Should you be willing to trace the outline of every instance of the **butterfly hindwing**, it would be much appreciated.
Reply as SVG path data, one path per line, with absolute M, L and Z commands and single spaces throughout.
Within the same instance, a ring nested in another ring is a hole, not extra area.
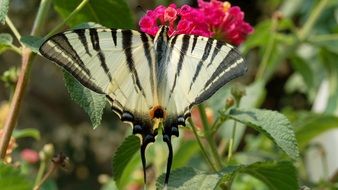
M 113 104 L 113 109 L 121 118 L 124 111 L 135 113 L 145 113 L 153 103 L 154 80 L 153 77 L 153 63 L 155 60 L 153 48 L 153 38 L 144 33 L 131 30 L 89 28 L 91 29 L 80 29 L 61 33 L 51 37 L 41 46 L 40 50 L 41 54 L 55 62 L 69 72 L 86 87 L 99 93 L 106 94 Z

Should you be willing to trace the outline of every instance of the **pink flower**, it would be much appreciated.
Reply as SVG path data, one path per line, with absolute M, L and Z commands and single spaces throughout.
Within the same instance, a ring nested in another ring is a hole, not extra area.
M 194 8 L 184 4 L 181 8 L 177 8 L 175 4 L 172 4 L 167 7 L 160 5 L 153 10 L 147 11 L 146 15 L 142 17 L 139 23 L 141 31 L 145 32 L 151 35 L 155 36 L 159 29 L 159 25 L 165 25 L 169 27 L 168 35 L 171 36 L 181 34 L 186 34 L 217 38 L 218 40 L 222 40 L 235 45 L 238 45 L 244 41 L 247 35 L 253 32 L 253 28 L 249 24 L 244 21 L 244 14 L 238 6 L 231 7 L 230 3 L 216 0 L 211 0 L 209 3 L 202 0 L 198 0 L 199 8 Z
M 39 154 L 35 151 L 31 149 L 25 149 L 21 151 L 21 158 L 27 162 L 31 164 L 32 164 L 36 163 L 39 159 Z

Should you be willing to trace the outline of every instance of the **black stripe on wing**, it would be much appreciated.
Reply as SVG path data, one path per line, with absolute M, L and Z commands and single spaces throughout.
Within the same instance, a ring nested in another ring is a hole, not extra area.
M 196 97 L 194 101 L 191 105 L 193 105 L 198 104 L 207 99 L 214 94 L 214 93 L 228 82 L 233 79 L 238 77 L 244 74 L 247 70 L 245 61 L 235 49 L 231 49 L 227 55 L 221 62 L 218 66 L 215 71 L 207 82 L 206 82 L 204 87 L 200 94 Z
M 132 39 L 133 35 L 131 30 L 122 30 L 122 47 L 123 47 L 127 62 L 127 63 L 129 70 L 132 74 L 133 82 L 135 87 L 137 87 L 136 90 L 137 91 L 141 91 L 142 95 L 146 98 L 144 90 L 141 85 L 141 83 L 139 79 L 138 74 L 136 70 L 131 47 L 132 45 Z
M 190 91 L 198 76 L 205 61 L 209 56 L 213 43 L 214 39 L 211 38 L 210 37 L 206 43 L 203 54 L 201 59 L 197 65 L 195 72 L 190 85 L 189 91 Z
M 176 74 L 175 75 L 174 81 L 172 87 L 170 91 L 170 95 L 169 98 L 170 98 L 176 86 L 176 81 L 179 76 L 182 69 L 182 65 L 188 49 L 189 48 L 189 44 L 190 36 L 188 35 L 183 35 L 183 37 L 181 49 L 179 60 L 177 64 Z M 174 44 L 171 45 L 174 46 Z M 170 54 L 169 56 L 171 56 Z
M 96 29 L 94 28 L 90 28 L 89 31 L 91 41 L 93 48 L 97 53 L 98 57 L 100 61 L 100 64 L 107 76 L 110 82 L 111 80 L 112 82 L 112 77 L 109 70 L 108 66 L 107 66 L 105 58 L 104 53 L 103 54 L 100 47 L 100 43 L 98 33 Z
M 41 46 L 39 50 L 42 55 L 56 63 L 61 67 L 71 74 L 83 85 L 89 88 L 98 93 L 102 94 L 104 93 L 101 88 L 91 81 L 91 75 L 88 69 L 79 57 L 76 52 L 70 44 L 67 37 L 62 33 L 53 36 L 44 42 Z

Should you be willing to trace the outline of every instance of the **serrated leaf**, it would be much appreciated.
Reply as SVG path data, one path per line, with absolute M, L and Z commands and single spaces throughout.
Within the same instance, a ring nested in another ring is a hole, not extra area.
M 22 36 L 20 40 L 25 46 L 29 48 L 35 53 L 40 54 L 39 49 L 42 44 L 44 41 L 44 39 L 40 37 L 34 36 Z
M 5 22 L 5 20 L 8 12 L 9 4 L 9 0 L 0 0 L 0 21 L 3 25 Z
M 23 129 L 17 130 L 17 129 L 13 131 L 13 137 L 17 138 L 16 139 L 28 137 L 34 138 L 35 140 L 39 140 L 40 138 L 40 133 L 37 129 L 31 128 L 26 128 L 28 129 Z
M 74 101 L 80 105 L 85 111 L 89 116 L 91 121 L 94 128 L 94 129 L 100 125 L 104 107 L 105 109 L 106 101 L 105 96 L 101 94 L 96 93 L 84 87 L 68 73 L 64 71 L 64 77 L 66 86 L 69 93 L 73 101 Z
M 282 114 L 275 111 L 265 110 L 259 109 L 249 108 L 247 109 L 232 109 L 229 114 L 231 118 L 237 121 L 247 125 L 255 129 L 261 133 L 265 135 L 278 145 L 281 149 L 293 159 L 298 159 L 299 153 L 297 143 L 293 129 L 288 119 Z
M 119 187 L 120 180 L 123 173 L 128 164 L 132 159 L 135 153 L 139 150 L 140 146 L 140 138 L 134 135 L 129 135 L 118 148 L 115 154 L 114 155 L 112 164 L 113 172 L 113 177 Z
M 296 133 L 296 137 L 300 148 L 304 148 L 310 141 L 311 140 L 322 133 L 334 128 L 338 128 L 338 117 L 331 115 L 308 113 L 307 116 L 303 117 L 295 122 Z
M 222 178 L 222 175 L 218 174 L 208 174 L 208 173 L 191 168 L 185 167 L 187 168 L 182 168 L 172 171 L 170 175 L 170 178 L 167 189 L 169 190 L 173 189 L 178 190 L 190 190 L 192 189 L 197 190 L 214 189 L 217 187 L 218 183 Z M 163 189 L 164 187 L 164 182 L 165 174 L 163 174 L 157 179 L 156 184 L 157 189 Z
M 2 190 L 29 190 L 33 189 L 33 185 L 31 181 L 21 174 L 19 169 L 17 168 L 13 168 L 12 166 L 3 164 L 4 163 L 0 162 L 0 186 Z
M 134 22 L 127 4 L 124 0 L 90 0 L 84 7 L 84 8 L 75 15 L 67 22 L 70 26 L 74 26 L 84 22 L 93 22 L 101 24 L 107 27 L 124 28 L 130 29 L 134 27 Z M 68 17 L 69 14 L 80 4 L 82 0 L 75 0 L 71 1 L 67 0 L 54 0 L 55 10 L 64 18 Z
M 286 189 L 291 190 L 295 190 L 299 189 L 299 186 L 297 180 L 296 170 L 292 163 L 287 161 L 282 161 L 278 162 L 274 161 L 270 161 L 266 162 L 261 162 L 255 163 L 245 167 L 242 167 L 240 170 L 241 173 L 246 173 L 260 180 L 266 184 L 271 190 L 284 190 Z

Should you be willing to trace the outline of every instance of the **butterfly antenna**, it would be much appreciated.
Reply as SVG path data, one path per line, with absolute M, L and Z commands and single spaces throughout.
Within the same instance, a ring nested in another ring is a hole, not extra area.
M 169 152 L 168 156 L 167 165 L 166 173 L 165 178 L 165 187 L 167 186 L 169 179 L 171 168 L 173 157 L 173 151 L 171 142 L 171 138 L 167 135 L 166 134 L 163 138 L 163 139 L 167 144 Z

